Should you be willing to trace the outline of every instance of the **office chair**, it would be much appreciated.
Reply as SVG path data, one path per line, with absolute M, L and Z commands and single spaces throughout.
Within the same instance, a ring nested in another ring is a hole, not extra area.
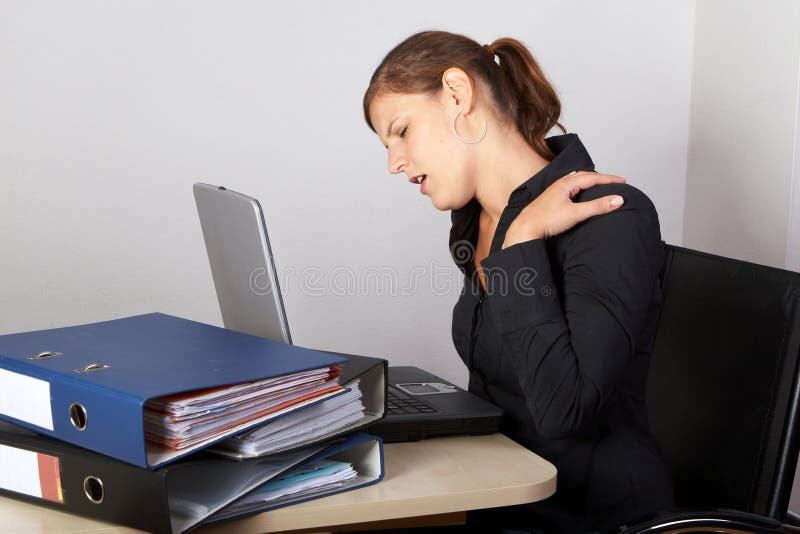
M 798 454 L 800 390 L 800 274 L 667 245 L 665 269 L 662 278 L 663 302 L 649 373 L 647 396 L 650 424 L 675 483 L 676 509 L 619 528 L 617 532 L 634 533 L 698 531 L 799 532 L 787 520 L 787 510 Z

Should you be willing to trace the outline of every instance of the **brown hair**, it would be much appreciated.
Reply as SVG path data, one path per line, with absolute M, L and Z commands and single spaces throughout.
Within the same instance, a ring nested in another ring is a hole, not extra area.
M 561 109 L 559 98 L 531 53 L 523 43 L 511 38 L 500 38 L 486 48 L 466 36 L 440 31 L 425 31 L 410 36 L 390 51 L 375 71 L 363 99 L 364 114 L 367 124 L 374 131 L 368 108 L 376 96 L 389 93 L 412 94 L 436 94 L 442 87 L 441 80 L 445 71 L 452 67 L 462 68 L 470 77 L 481 79 L 488 88 L 493 101 L 501 115 L 513 121 L 532 148 L 543 157 L 551 161 L 553 155 L 544 141 L 544 136 L 555 126 L 566 132 L 558 121 Z M 490 49 L 499 57 L 499 66 L 495 61 Z

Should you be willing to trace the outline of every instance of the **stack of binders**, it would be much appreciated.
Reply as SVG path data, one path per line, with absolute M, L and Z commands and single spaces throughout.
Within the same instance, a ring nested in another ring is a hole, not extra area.
M 0 336 L 0 419 L 0 490 L 0 494 L 65 511 L 155 532 L 183 532 L 189 529 L 375 483 L 383 478 L 383 455 L 381 439 L 356 432 L 380 419 L 385 413 L 387 363 L 383 359 L 353 356 L 345 358 L 162 314 L 149 314 L 84 325 Z

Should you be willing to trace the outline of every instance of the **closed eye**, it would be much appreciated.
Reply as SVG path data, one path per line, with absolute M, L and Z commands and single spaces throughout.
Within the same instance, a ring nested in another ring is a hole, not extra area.
M 407 124 L 399 133 L 398 135 L 400 138 L 404 138 L 407 132 L 408 128 Z M 388 151 L 388 144 L 384 144 L 384 146 Z

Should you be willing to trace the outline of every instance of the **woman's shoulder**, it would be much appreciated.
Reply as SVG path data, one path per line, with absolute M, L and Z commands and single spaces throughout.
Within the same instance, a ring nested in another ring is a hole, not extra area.
M 611 195 L 619 195 L 624 199 L 623 206 L 613 212 L 605 215 L 605 217 L 617 212 L 635 210 L 639 211 L 644 215 L 649 215 L 657 218 L 657 214 L 655 206 L 649 197 L 639 189 L 627 183 L 614 183 L 597 185 L 585 190 L 580 191 L 573 199 L 574 202 L 584 202 Z
M 653 206 L 652 202 L 646 194 L 634 186 L 626 182 L 622 183 L 600 184 L 579 192 L 580 193 L 572 199 L 577 202 L 591 200 L 605 196 L 617 194 L 623 197 L 626 203 L 630 202 L 643 205 L 648 205 Z
M 601 241 L 612 239 L 617 242 L 638 241 L 661 243 L 661 235 L 659 218 L 654 204 L 648 196 L 639 189 L 627 183 L 615 183 L 598 185 L 582 191 L 573 198 L 573 202 L 584 202 L 610 195 L 621 195 L 624 201 L 622 206 L 608 213 L 590 218 L 574 227 L 564 234 L 564 244 L 572 242 L 576 239 L 588 240 L 592 242 Z

